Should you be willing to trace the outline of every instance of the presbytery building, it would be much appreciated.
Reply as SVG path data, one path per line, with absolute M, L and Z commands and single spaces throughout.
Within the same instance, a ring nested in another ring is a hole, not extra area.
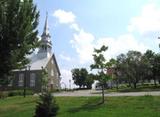
M 27 65 L 26 69 L 22 69 L 16 70 L 13 71 L 14 75 L 14 77 L 13 79 L 8 86 L 9 89 L 23 89 L 24 87 L 24 86 L 28 89 L 32 89 L 37 92 L 40 92 L 42 89 L 42 71 L 45 69 L 47 71 L 48 79 L 48 88 L 52 90 L 55 90 L 60 89 L 60 79 L 61 81 L 60 75 L 61 75 L 54 53 L 52 53 L 52 46 L 51 37 L 49 33 L 48 22 L 47 18 L 49 17 L 47 15 L 46 18 L 43 32 L 41 36 L 40 47 L 39 46 L 38 51 L 36 54 L 32 54 L 32 55 L 30 58 L 29 56 L 30 64 Z

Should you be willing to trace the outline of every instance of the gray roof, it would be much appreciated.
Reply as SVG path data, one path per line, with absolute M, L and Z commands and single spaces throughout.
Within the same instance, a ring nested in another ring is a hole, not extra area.
M 42 66 L 44 69 L 47 65 L 50 59 L 54 59 L 53 60 L 55 63 L 55 65 L 58 71 L 59 75 L 61 75 L 57 62 L 54 54 L 51 55 L 53 56 L 44 57 L 40 56 L 37 54 L 33 54 L 32 56 L 28 57 L 30 61 L 31 62 L 27 65 L 25 66 L 30 66 L 30 70 L 42 70 Z M 18 70 L 23 71 L 26 69 L 16 69 L 12 71 L 20 71 Z
M 47 64 L 51 58 L 52 57 L 44 57 L 40 58 L 39 56 L 35 55 L 33 57 L 29 58 L 30 60 L 30 65 L 29 63 L 30 69 L 31 70 L 39 70 L 43 68 L 41 67 L 45 68 Z
M 57 62 L 54 54 L 51 54 L 53 55 L 46 57 L 48 56 L 44 57 L 43 58 L 40 54 L 36 54 L 34 55 L 30 58 L 29 59 L 31 60 L 29 66 L 30 64 L 30 70 L 41 70 L 43 66 L 44 69 L 47 65 L 50 59 L 54 59 L 53 60 L 55 63 L 55 65 L 58 71 L 59 75 L 61 75 Z

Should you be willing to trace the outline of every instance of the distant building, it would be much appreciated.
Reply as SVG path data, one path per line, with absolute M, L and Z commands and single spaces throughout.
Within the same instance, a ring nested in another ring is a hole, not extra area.
M 39 49 L 37 54 L 34 54 L 29 58 L 31 62 L 30 63 L 26 69 L 12 71 L 14 72 L 14 77 L 12 81 L 10 83 L 7 88 L 12 89 L 23 89 L 25 84 L 27 89 L 32 89 L 35 91 L 41 91 L 42 85 L 41 79 L 42 77 L 42 69 L 45 69 L 48 73 L 48 81 L 49 81 L 48 85 L 49 89 L 55 89 L 55 90 L 60 88 L 60 72 L 55 56 L 53 52 L 52 54 L 52 46 L 51 37 L 49 33 L 48 22 L 47 18 L 49 17 L 47 15 L 46 17 L 45 24 L 43 32 L 41 36 L 41 40 Z

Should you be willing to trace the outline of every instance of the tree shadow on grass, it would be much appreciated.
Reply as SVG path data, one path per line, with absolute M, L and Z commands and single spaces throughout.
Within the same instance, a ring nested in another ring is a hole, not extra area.
M 103 105 L 102 100 L 101 102 L 101 98 L 97 98 L 93 99 L 88 99 L 85 103 L 80 106 L 75 108 L 74 106 L 74 108 L 70 108 L 68 111 L 68 112 L 73 113 L 74 113 L 82 111 L 90 111 L 95 110 L 102 107 Z

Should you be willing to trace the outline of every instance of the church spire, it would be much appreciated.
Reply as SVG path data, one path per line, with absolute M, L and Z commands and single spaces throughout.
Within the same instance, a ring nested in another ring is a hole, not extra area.
M 46 16 L 44 28 L 42 36 L 46 35 L 50 35 L 49 34 L 48 21 L 48 12 L 46 12 Z
M 52 53 L 52 46 L 51 37 L 49 33 L 48 22 L 48 13 L 46 13 L 46 17 L 45 21 L 44 28 L 43 32 L 41 36 L 41 40 L 40 47 L 38 52 L 41 57 L 46 57 L 51 55 Z
M 46 17 L 45 21 L 44 28 L 43 32 L 41 36 L 42 37 L 42 41 L 44 41 L 50 43 L 52 46 L 51 41 L 51 37 L 49 33 L 48 22 L 48 12 L 46 12 Z

